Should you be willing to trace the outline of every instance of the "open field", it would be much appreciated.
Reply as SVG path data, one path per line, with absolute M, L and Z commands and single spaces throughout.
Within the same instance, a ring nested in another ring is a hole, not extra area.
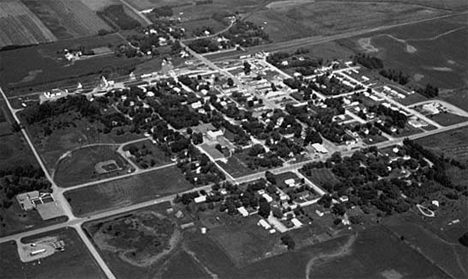
M 416 142 L 421 145 L 425 147 L 439 155 L 443 154 L 447 157 L 453 158 L 459 161 L 463 162 L 468 163 L 468 127 L 462 128 L 443 133 L 422 138 L 417 140 Z
M 161 278 L 174 279 L 199 278 L 204 279 L 208 279 L 212 278 L 187 252 L 180 250 L 175 253 L 162 267 L 163 271 L 160 272 Z M 180 268 L 181 263 L 183 263 L 184 268 Z
M 55 0 L 43 0 L 39 1 L 27 0 L 21 0 L 48 28 L 58 39 L 68 39 L 93 35 L 97 35 L 99 30 L 110 30 L 110 27 L 103 21 L 90 9 L 80 1 Z
M 352 39 L 341 41 L 356 51 L 367 52 L 382 59 L 385 65 L 402 71 L 410 75 L 413 81 L 421 86 L 425 86 L 428 82 L 443 89 L 456 89 L 468 86 L 468 26 L 465 15 L 457 16 L 390 29 L 383 32 L 375 33 Z
M 443 92 L 437 97 L 459 107 L 460 108 L 466 111 L 468 111 L 468 88 L 464 88 L 466 89 L 456 90 L 447 92 Z
M 6 209 L 4 207 L 0 208 L 0 216 L 2 216 L 0 235 L 1 236 L 9 235 L 26 231 L 40 228 L 67 221 L 69 219 L 65 216 L 63 216 L 48 220 L 44 221 L 36 210 L 25 211 L 21 208 L 15 198 L 12 205 Z
M 319 169 L 315 168 L 310 170 L 311 174 L 310 176 L 307 176 L 313 183 L 319 185 L 317 186 L 321 186 L 326 183 L 331 184 L 335 184 L 339 182 L 338 178 L 332 173 L 330 169 L 324 169 L 326 168 Z
M 59 165 L 57 165 L 61 156 L 67 156 L 68 152 L 92 144 L 111 144 L 120 143 L 135 139 L 142 137 L 128 132 L 129 127 L 124 127 L 125 133 L 119 136 L 115 130 L 105 135 L 102 130 L 103 125 L 96 121 L 92 123 L 86 119 L 81 119 L 76 117 L 76 113 L 69 114 L 63 114 L 52 120 L 53 125 L 61 126 L 61 128 L 53 129 L 50 135 L 44 137 L 43 124 L 36 124 L 26 127 L 33 143 L 36 147 L 49 171 L 53 173 Z M 61 125 L 62 121 L 70 121 L 76 125 Z
M 431 16 L 435 16 L 438 12 L 421 6 L 391 2 L 389 3 L 374 3 L 344 2 L 335 1 L 329 2 L 313 2 L 291 1 L 286 4 L 279 2 L 267 5 L 265 9 L 258 11 L 248 19 L 263 27 L 275 42 L 289 40 L 309 36 L 329 35 L 348 31 L 393 24 Z
M 127 75 L 141 59 L 137 58 L 122 58 L 111 55 L 101 56 L 78 60 L 73 63 L 67 61 L 57 55 L 57 51 L 62 51 L 66 48 L 74 48 L 81 46 L 88 48 L 93 48 L 111 45 L 115 47 L 125 42 L 124 40 L 116 34 L 105 35 L 107 36 L 91 37 L 85 40 L 77 39 L 61 41 L 44 45 L 35 46 L 0 52 L 0 84 L 8 96 L 16 96 L 35 92 L 49 90 L 55 87 L 64 87 L 71 86 L 74 90 L 79 82 L 85 83 L 90 82 L 94 82 L 96 87 L 99 83 L 99 77 L 106 74 L 111 79 L 116 76 Z
M 419 250 L 422 255 L 434 262 L 454 278 L 467 278 L 466 268 L 468 261 L 468 255 L 465 247 L 458 242 L 458 238 L 462 236 L 468 229 L 466 221 L 463 228 L 456 237 L 442 237 L 438 235 L 445 233 L 435 228 L 432 230 L 428 229 L 427 221 L 413 214 L 404 214 L 406 215 L 393 217 L 385 221 L 385 226 L 394 232 L 398 235 L 403 235 L 407 243 L 415 247 Z
M 65 192 L 65 196 L 69 202 L 75 215 L 80 216 L 84 216 L 93 213 L 104 211 L 150 200 L 154 198 L 179 192 L 192 188 L 191 184 L 187 182 L 178 168 L 173 166 L 125 178 Z
M 0 49 L 6 46 L 16 46 L 43 43 L 56 41 L 57 39 L 53 33 L 41 22 L 39 18 L 30 11 L 24 4 L 18 0 L 16 1 L 0 1 L 0 28 L 3 32 L 0 32 Z
M 239 268 L 260 260 L 268 254 L 276 247 L 281 246 L 278 235 L 272 235 L 265 229 L 257 225 L 257 223 L 261 218 L 257 215 L 246 218 L 239 216 L 232 218 L 226 218 L 227 222 L 221 226 L 210 229 L 207 235 L 209 235 L 227 254 L 235 265 Z
M 80 148 L 70 152 L 66 156 L 61 158 L 57 164 L 54 176 L 54 181 L 61 187 L 66 187 L 116 176 L 128 173 L 129 165 L 127 161 L 116 151 L 115 147 L 104 145 L 97 145 L 88 147 Z M 96 169 L 96 164 L 111 160 L 116 163 L 117 168 L 106 173 L 99 173 Z
M 262 170 L 254 170 L 248 167 L 246 162 L 242 160 L 242 154 L 233 154 L 233 156 L 229 157 L 227 163 L 221 162 L 223 161 L 218 161 L 219 166 L 223 168 L 226 171 L 232 176 L 234 177 L 234 178 L 252 174 L 260 171 Z
M 56 252 L 52 255 L 41 260 L 39 265 L 37 261 L 26 263 L 21 262 L 17 250 L 17 246 L 15 242 L 8 242 L 0 244 L 1 255 L 0 260 L 0 269 L 2 278 L 55 278 L 59 279 L 66 278 L 81 278 L 85 279 L 94 278 L 106 278 L 73 228 L 64 228 L 39 235 L 35 235 L 23 241 L 26 243 L 31 243 L 40 239 L 53 237 L 65 241 L 65 251 L 61 252 Z
M 179 229 L 175 227 L 173 221 L 166 216 L 165 209 L 171 206 L 169 203 L 165 203 L 124 214 L 86 223 L 83 226 L 87 234 L 93 243 L 117 278 L 153 278 L 154 274 L 158 274 L 161 267 L 166 259 L 179 247 L 181 236 Z

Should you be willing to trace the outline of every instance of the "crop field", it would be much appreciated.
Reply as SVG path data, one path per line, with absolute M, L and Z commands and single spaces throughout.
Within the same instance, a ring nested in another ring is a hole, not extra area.
M 444 89 L 455 89 L 468 86 L 468 24 L 464 15 L 419 23 L 391 29 L 363 37 L 356 38 L 347 44 L 356 51 L 367 52 L 384 60 L 384 64 L 390 67 L 401 70 L 410 75 L 415 83 L 424 86 L 427 82 Z
M 462 162 L 468 163 L 468 127 L 464 127 L 462 128 L 426 137 L 416 140 L 417 143 L 425 147 L 439 155 L 443 154 L 447 157 L 453 158 Z
M 99 30 L 110 30 L 110 27 L 103 21 L 90 9 L 80 1 L 54 0 L 43 0 L 39 1 L 29 0 L 21 0 L 49 29 L 58 39 L 67 39 L 95 35 L 97 35 Z
M 369 3 L 374 2 L 378 3 L 379 2 L 391 3 L 394 2 L 412 4 L 417 5 L 434 8 L 438 9 L 457 10 L 464 7 L 468 7 L 468 3 L 464 0 L 447 0 L 443 1 L 435 0 L 338 0 L 336 1 L 351 2 L 365 2 Z M 327 2 L 330 0 L 315 0 L 318 2 Z
M 99 76 L 106 74 L 110 80 L 116 76 L 126 75 L 141 61 L 138 57 L 129 59 L 117 57 L 112 55 L 93 57 L 89 59 L 79 60 L 72 63 L 66 62 L 58 59 L 57 52 L 67 48 L 82 46 L 90 48 L 111 45 L 116 46 L 124 42 L 122 38 L 115 34 L 109 34 L 111 35 L 88 38 L 85 40 L 76 39 L 72 40 L 61 41 L 49 44 L 11 50 L 0 52 L 0 84 L 8 96 L 22 95 L 39 91 L 49 90 L 56 87 L 67 87 L 76 88 L 78 82 L 94 82 L 95 86 L 99 84 Z
M 149 172 L 91 186 L 65 192 L 65 196 L 69 202 L 75 215 L 80 216 L 98 212 L 103 212 L 108 210 L 143 202 L 163 196 L 191 189 L 192 185 L 188 182 L 176 166 L 173 166 Z
M 52 255 L 41 260 L 39 265 L 36 261 L 26 263 L 22 263 L 18 255 L 16 243 L 12 241 L 0 244 L 1 255 L 0 262 L 1 278 L 48 278 L 52 279 L 73 278 L 79 279 L 80 278 L 86 279 L 91 278 L 106 278 L 89 252 L 82 242 L 75 230 L 71 228 L 64 228 L 39 235 L 35 235 L 25 240 L 21 240 L 25 243 L 31 243 L 41 238 L 50 237 L 56 238 L 65 242 L 65 251 L 61 252 L 57 252 Z
M 341 3 L 336 1 L 330 2 L 279 1 L 268 4 L 264 9 L 258 11 L 248 19 L 261 26 L 264 26 L 266 31 L 275 42 L 280 41 L 285 41 L 298 38 L 311 36 L 328 35 L 361 29 L 393 24 L 413 20 L 430 16 L 434 16 L 439 12 L 433 11 L 429 11 L 427 8 L 415 5 L 396 3 L 367 3 L 351 2 Z
M 159 272 L 165 260 L 172 255 L 179 246 L 182 236 L 180 231 L 175 227 L 175 223 L 170 219 L 162 211 L 171 205 L 167 203 L 149 207 L 129 213 L 117 216 L 114 216 L 84 224 L 85 230 L 95 246 L 109 266 L 117 278 L 153 278 L 154 274 Z
M 0 49 L 6 46 L 15 45 L 26 45 L 50 42 L 58 40 L 55 36 L 24 4 L 18 0 L 16 1 L 0 1 L 0 31 Z
M 116 151 L 115 147 L 107 145 L 97 145 L 88 147 L 80 148 L 70 152 L 57 163 L 54 175 L 54 181 L 61 187 L 67 187 L 84 183 L 116 176 L 128 173 L 129 165 L 127 161 Z M 97 173 L 95 167 L 97 163 L 112 160 L 119 166 L 117 170 L 101 174 Z

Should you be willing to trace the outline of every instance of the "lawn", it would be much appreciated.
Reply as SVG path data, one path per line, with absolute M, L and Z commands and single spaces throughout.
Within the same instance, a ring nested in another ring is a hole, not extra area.
M 81 278 L 85 279 L 92 278 L 106 278 L 92 256 L 82 242 L 75 230 L 71 228 L 64 228 L 39 235 L 29 236 L 25 243 L 29 243 L 41 238 L 48 237 L 55 237 L 65 242 L 65 252 L 57 252 L 50 256 L 41 260 L 40 264 L 34 262 L 24 263 L 20 261 L 17 251 L 17 246 L 15 242 L 7 242 L 0 244 L 1 255 L 0 262 L 1 278 L 55 278 L 59 279 L 66 278 Z
M 90 222 L 84 224 L 85 231 L 93 243 L 117 278 L 153 278 L 154 275 L 160 273 L 164 270 L 164 262 L 172 257 L 175 251 L 179 249 L 181 238 L 181 233 L 175 226 L 172 220 L 165 216 L 165 210 L 170 206 L 169 202 L 164 204 L 160 204 L 124 214 Z
M 80 148 L 68 153 L 66 157 L 62 158 L 58 161 L 54 175 L 54 181 L 61 187 L 68 187 L 107 178 L 121 175 L 127 173 L 130 168 L 128 163 L 116 150 L 115 146 L 103 145 L 97 145 L 88 147 Z M 118 170 L 107 173 L 98 173 L 95 168 L 96 164 L 110 160 L 115 161 L 119 168 Z
M 158 197 L 172 194 L 191 189 L 192 185 L 186 181 L 180 170 L 175 166 L 148 172 L 104 183 L 65 192 L 65 196 L 69 202 L 75 215 L 80 216 L 86 216 L 94 213 L 106 211 L 117 208 L 147 201 L 154 199 Z
M 124 151 L 131 150 L 136 150 L 133 156 L 129 158 L 141 168 L 145 169 L 149 167 L 155 167 L 164 165 L 172 162 L 170 157 L 166 156 L 166 155 L 157 145 L 152 143 L 149 139 L 141 142 L 125 145 L 123 149 Z

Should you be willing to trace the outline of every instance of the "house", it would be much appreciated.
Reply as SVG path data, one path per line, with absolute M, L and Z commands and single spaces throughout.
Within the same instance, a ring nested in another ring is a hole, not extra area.
M 245 217 L 249 216 L 249 212 L 245 209 L 246 208 L 242 206 L 242 207 L 237 208 L 238 212 L 244 217 Z
M 303 225 L 302 222 L 300 222 L 297 218 L 293 218 L 292 220 L 291 218 L 291 221 L 296 228 L 301 227 Z
M 342 202 L 346 202 L 349 201 L 349 200 L 348 196 L 342 196 L 338 199 Z
M 294 179 L 293 178 L 287 179 L 283 182 L 290 187 L 296 186 L 295 185 L 296 183 Z
M 218 139 L 216 138 L 223 136 L 224 134 L 222 130 L 218 130 L 216 131 L 207 131 L 207 133 L 206 134 L 209 140 L 214 141 Z
M 20 206 L 23 210 L 27 211 L 31 210 L 35 208 L 35 205 L 33 201 L 39 199 L 39 192 L 37 191 L 33 191 L 31 192 L 30 192 L 19 194 L 16 197 L 16 198 Z
M 264 229 L 269 230 L 271 229 L 271 225 L 266 221 L 263 219 L 262 219 L 258 221 L 257 225 L 262 226 Z
M 201 102 L 199 101 L 196 102 L 191 104 L 191 107 L 196 110 L 202 107 L 203 106 Z
M 318 143 L 314 143 L 313 145 L 312 143 L 312 147 L 318 152 L 324 154 L 328 153 L 328 151 L 323 145 Z
M 202 196 L 204 195 L 197 197 L 194 199 L 194 202 L 198 204 L 199 203 L 206 202 L 206 200 L 207 196 Z
M 273 198 L 269 195 L 266 193 L 265 193 L 261 196 L 264 198 L 265 198 L 268 203 L 271 203 L 273 200 Z

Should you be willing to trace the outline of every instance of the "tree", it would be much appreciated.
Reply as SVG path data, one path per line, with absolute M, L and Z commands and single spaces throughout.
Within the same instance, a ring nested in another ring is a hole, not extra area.
M 265 172 L 265 177 L 267 181 L 268 181 L 274 185 L 276 185 L 277 184 L 276 177 L 272 172 L 268 171 Z
M 232 78 L 228 78 L 227 80 L 227 84 L 230 88 L 231 87 L 234 85 L 234 82 Z
M 286 234 L 287 235 L 283 235 L 281 238 L 282 243 L 288 247 L 288 250 L 294 250 L 295 246 L 295 242 L 294 240 L 290 235 Z
M 267 219 L 270 214 L 271 208 L 269 203 L 267 202 L 265 198 L 261 198 L 259 201 L 259 207 L 258 214 L 262 217 Z

